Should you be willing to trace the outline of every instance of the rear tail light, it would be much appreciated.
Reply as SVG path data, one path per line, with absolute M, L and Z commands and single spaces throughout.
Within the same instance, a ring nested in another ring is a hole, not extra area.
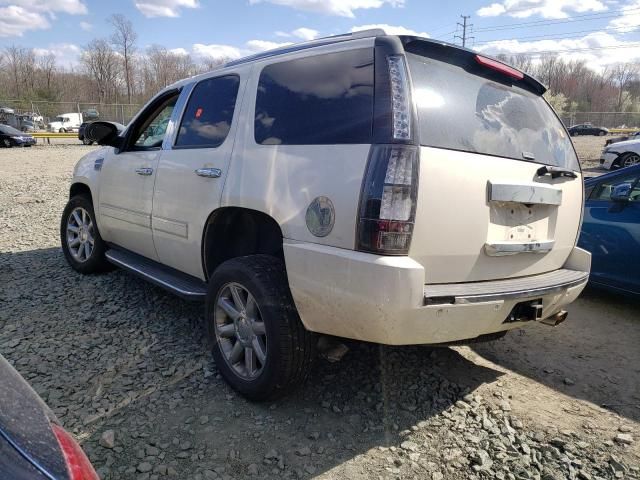
M 99 478 L 90 462 L 78 443 L 74 440 L 72 436 L 61 427 L 55 424 L 51 424 L 52 429 L 57 439 L 63 453 L 69 474 L 71 480 L 99 480 Z
M 407 255 L 409 249 L 414 225 L 418 184 L 418 147 L 403 145 L 372 145 L 361 194 L 358 223 L 358 250 L 388 255 Z
M 387 59 L 389 70 L 391 93 L 392 108 L 393 130 L 393 138 L 396 140 L 411 140 L 411 91 L 409 85 L 408 74 L 404 55 L 389 55 Z

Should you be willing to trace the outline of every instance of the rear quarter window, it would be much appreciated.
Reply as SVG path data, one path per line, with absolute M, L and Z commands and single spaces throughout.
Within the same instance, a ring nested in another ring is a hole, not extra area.
M 372 136 L 374 81 L 374 53 L 372 48 L 367 48 L 314 56 L 268 65 L 261 71 L 257 92 L 254 124 L 255 142 L 265 145 L 344 144 L 371 143 Z
M 518 86 L 501 83 L 469 72 L 460 66 L 420 55 L 407 53 L 418 115 L 420 144 L 428 146 L 491 155 L 529 161 L 579 170 L 579 166 L 570 139 L 560 121 L 543 98 Z

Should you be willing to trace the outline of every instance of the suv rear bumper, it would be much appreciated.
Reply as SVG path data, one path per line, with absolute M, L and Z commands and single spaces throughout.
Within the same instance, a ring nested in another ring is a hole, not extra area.
M 287 241 L 283 246 L 291 291 L 302 320 L 307 329 L 320 333 L 390 345 L 443 343 L 474 338 L 483 335 L 523 326 L 530 322 L 504 322 L 518 304 L 524 301 L 540 301 L 542 305 L 540 319 L 550 317 L 575 300 L 586 285 L 590 268 L 590 253 L 576 247 L 562 269 L 538 275 L 496 281 L 435 285 L 424 285 L 424 271 L 421 265 L 409 257 L 385 257 L 320 245 Z

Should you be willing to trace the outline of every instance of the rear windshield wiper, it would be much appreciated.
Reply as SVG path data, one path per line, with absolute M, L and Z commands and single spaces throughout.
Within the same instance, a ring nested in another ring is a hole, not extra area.
M 577 178 L 577 174 L 573 171 L 562 167 L 550 166 L 543 166 L 537 170 L 537 176 L 551 175 L 553 179 L 561 177 L 573 178 Z

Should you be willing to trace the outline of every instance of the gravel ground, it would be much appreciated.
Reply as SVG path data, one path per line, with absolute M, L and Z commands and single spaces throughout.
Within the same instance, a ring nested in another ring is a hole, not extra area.
M 570 307 L 569 319 L 555 329 L 541 325 L 515 332 L 496 342 L 469 347 L 430 349 L 422 347 L 390 348 L 350 342 L 348 355 L 335 364 L 319 358 L 305 387 L 274 404 L 252 404 L 237 396 L 221 379 L 207 350 L 201 307 L 180 300 L 119 270 L 102 276 L 81 276 L 67 267 L 59 247 L 58 226 L 73 165 L 81 155 L 96 147 L 70 145 L 0 150 L 0 351 L 29 381 L 81 443 L 103 479 L 141 479 L 292 478 L 559 479 L 640 478 L 640 321 L 637 302 L 590 291 Z M 587 168 L 598 157 L 600 146 L 589 137 L 575 140 Z

